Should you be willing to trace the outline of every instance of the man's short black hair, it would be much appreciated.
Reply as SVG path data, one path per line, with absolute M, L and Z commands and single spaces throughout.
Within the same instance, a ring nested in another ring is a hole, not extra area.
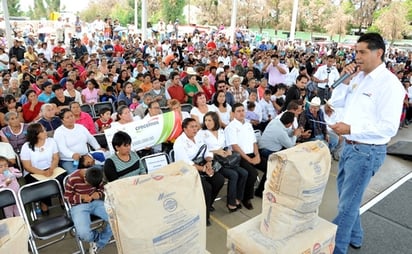
M 285 125 L 292 123 L 293 123 L 295 117 L 294 113 L 290 112 L 291 111 L 287 111 L 283 113 L 280 119 L 281 122 Z
M 385 43 L 381 35 L 377 33 L 366 33 L 362 35 L 361 35 L 357 42 L 359 43 L 362 42 L 366 43 L 369 50 L 373 50 L 382 49 L 383 51 L 383 53 L 381 57 L 381 59 L 384 63 L 385 53 L 385 47 L 386 49 Z
M 238 102 L 239 103 L 235 103 L 232 107 L 232 112 L 235 112 L 236 110 L 236 108 L 241 107 L 245 108 L 244 107 L 244 105 L 243 104 Z
M 52 86 L 52 91 L 55 92 L 57 90 L 62 89 L 63 90 L 62 86 L 59 84 L 55 84 L 53 85 Z
M 85 180 L 92 186 L 98 188 L 101 183 L 103 178 L 103 174 L 102 170 L 96 167 L 92 167 L 88 169 L 87 168 L 85 175 Z

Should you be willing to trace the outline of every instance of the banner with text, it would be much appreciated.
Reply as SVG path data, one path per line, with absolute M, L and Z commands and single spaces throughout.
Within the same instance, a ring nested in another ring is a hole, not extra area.
M 117 125 L 104 131 L 111 153 L 115 152 L 112 146 L 112 140 L 115 133 L 119 131 L 123 131 L 127 133 L 131 136 L 132 142 L 131 146 L 133 151 L 137 151 L 158 144 L 168 141 L 174 141 L 182 132 L 181 122 L 182 122 L 180 113 L 176 111 L 173 111 L 162 114 L 122 125 L 121 126 Z

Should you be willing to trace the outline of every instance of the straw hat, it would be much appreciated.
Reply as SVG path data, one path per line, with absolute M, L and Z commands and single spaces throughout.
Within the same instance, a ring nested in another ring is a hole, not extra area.
M 310 104 L 310 106 L 320 107 L 321 105 L 321 101 L 319 97 L 313 97 L 309 104 Z
M 326 105 L 328 105 L 334 112 L 335 110 L 335 109 L 331 102 L 329 101 L 331 100 L 325 100 Z
M 239 79 L 241 84 L 243 80 L 243 77 L 241 76 L 237 76 L 239 75 L 235 74 L 229 79 L 229 83 L 232 87 L 233 86 L 233 82 L 235 79 Z
M 186 73 L 189 75 L 197 75 L 198 74 L 194 69 L 193 67 L 188 67 Z

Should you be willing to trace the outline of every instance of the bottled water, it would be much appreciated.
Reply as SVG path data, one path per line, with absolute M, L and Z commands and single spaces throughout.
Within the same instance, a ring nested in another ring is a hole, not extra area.
M 38 202 L 36 202 L 35 205 L 35 212 L 37 217 L 41 216 L 42 215 L 42 211 L 40 207 L 40 203 Z

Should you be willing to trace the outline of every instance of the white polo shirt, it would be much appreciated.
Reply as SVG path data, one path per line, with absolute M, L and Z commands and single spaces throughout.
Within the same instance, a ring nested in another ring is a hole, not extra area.
M 240 121 L 234 119 L 226 126 L 225 130 L 226 143 L 229 145 L 237 144 L 241 148 L 244 153 L 249 154 L 254 153 L 254 145 L 257 141 L 252 125 L 248 122 L 241 123 Z

